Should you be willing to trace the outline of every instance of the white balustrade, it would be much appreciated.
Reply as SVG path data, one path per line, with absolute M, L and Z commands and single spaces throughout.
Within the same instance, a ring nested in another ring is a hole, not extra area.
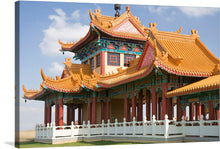
M 153 138 L 158 137 L 167 139 L 168 138 L 182 136 L 191 136 L 204 137 L 208 136 L 213 137 L 220 137 L 220 120 L 204 120 L 203 116 L 201 116 L 201 119 L 197 121 L 185 121 L 183 116 L 182 121 L 178 122 L 174 119 L 172 120 L 168 120 L 168 116 L 166 114 L 164 120 L 156 120 L 154 114 L 151 121 L 147 121 L 145 117 L 143 121 L 136 121 L 134 116 L 131 122 L 126 122 L 126 120 L 124 117 L 123 122 L 119 122 L 116 118 L 114 123 L 110 123 L 109 119 L 106 124 L 103 119 L 101 124 L 90 124 L 90 121 L 87 122 L 87 125 L 84 120 L 82 125 L 74 125 L 74 122 L 71 122 L 71 125 L 65 126 L 55 126 L 55 123 L 51 123 L 46 125 L 42 125 L 36 124 L 36 130 L 35 139 L 44 139 L 67 138 L 71 138 L 80 136 L 84 137 L 99 136 L 112 136 L 110 135 L 118 136 L 149 137 Z

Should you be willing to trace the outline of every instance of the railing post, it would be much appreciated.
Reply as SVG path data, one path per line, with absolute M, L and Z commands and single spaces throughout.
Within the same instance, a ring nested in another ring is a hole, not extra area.
M 55 135 L 56 128 L 55 123 L 53 123 L 52 128 L 52 139 L 55 139 L 56 136 Z
M 201 120 L 198 119 L 199 121 L 200 128 L 199 126 L 200 130 L 199 128 L 200 133 L 200 137 L 203 137 L 203 133 L 204 119 L 202 114 L 201 116 Z
M 83 121 L 82 130 L 82 131 L 83 134 L 81 135 L 85 136 L 86 131 L 85 130 L 85 121 Z
M 38 138 L 38 125 L 36 123 L 35 130 L 35 138 Z
M 155 115 L 154 116 L 153 114 L 151 123 L 152 125 L 152 136 L 155 136 Z
M 135 127 L 136 123 L 135 125 L 136 121 L 135 123 L 135 117 L 133 117 L 133 135 L 135 135 Z
M 168 116 L 169 115 L 165 114 L 164 125 L 164 130 L 165 128 L 164 132 L 164 136 L 166 140 L 167 139 L 169 134 L 168 135 L 169 131 L 168 133 L 169 129 L 169 123 Z
M 126 135 L 126 118 L 124 116 L 123 121 L 123 135 Z
M 146 117 L 145 115 L 143 122 L 143 136 L 145 136 L 145 134 L 146 128 L 145 130 L 146 126 Z
M 108 118 L 107 127 L 107 134 L 109 137 L 110 131 L 109 133 L 110 129 L 110 120 Z
M 117 117 L 115 120 L 115 135 L 117 135 L 117 125 L 118 121 L 117 123 Z
M 74 137 L 74 122 L 72 120 L 71 125 L 71 137 Z
M 102 120 L 102 134 L 104 137 L 104 120 Z
M 53 136 L 53 132 L 52 121 L 50 124 L 50 138 L 54 137 Z
M 45 129 L 45 124 L 43 124 L 42 129 L 42 138 L 46 137 L 45 136 L 45 134 L 44 127 Z
M 88 129 L 87 133 L 87 136 L 90 136 L 90 121 L 88 119 L 87 131 Z
M 185 116 L 183 114 L 181 124 L 182 130 L 182 134 L 185 138 L 185 126 L 186 128 L 185 123 Z
M 47 123 L 46 132 L 46 138 L 49 138 L 50 134 L 50 130 L 49 123 Z

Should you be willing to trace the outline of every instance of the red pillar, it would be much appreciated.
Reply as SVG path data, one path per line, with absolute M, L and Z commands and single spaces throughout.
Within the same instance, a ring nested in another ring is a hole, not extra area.
M 165 95 L 166 95 L 166 94 L 168 90 L 168 84 L 169 83 L 166 82 L 162 83 L 162 119 L 164 119 L 166 114 L 167 114 L 167 100 L 168 100 Z
M 146 90 L 146 117 L 149 122 L 150 120 L 150 91 L 148 90 Z
M 73 105 L 71 105 L 73 104 L 69 105 L 69 117 L 70 125 L 73 120 Z
M 51 107 L 49 103 L 48 104 L 48 123 L 51 123 Z
M 109 119 L 110 121 L 110 101 L 109 96 L 106 100 L 106 123 Z
M 190 103 L 189 108 L 189 120 L 192 121 L 193 121 L 194 113 L 194 104 L 192 103 Z
M 48 105 L 46 101 L 45 100 L 44 111 L 44 121 L 45 127 L 47 125 L 48 121 Z
M 60 98 L 59 101 L 59 126 L 63 126 L 63 98 Z
M 131 110 L 130 110 L 132 106 L 132 105 L 129 101 L 128 114 L 128 120 L 126 121 L 130 122 L 131 120 Z M 128 100 L 129 100 L 129 99 L 128 98 Z
M 103 119 L 104 121 L 104 102 L 105 101 L 101 100 L 101 122 L 100 122 L 101 124 Z
M 217 113 L 217 120 L 219 120 L 220 118 L 220 110 L 218 108 Z
M 168 119 L 171 120 L 173 119 L 173 109 L 172 102 L 172 98 L 168 98 L 167 101 L 167 109 L 168 113 L 167 111 L 168 115 Z
M 55 102 L 55 125 L 58 126 L 59 126 L 59 103 L 58 98 Z
M 182 112 L 181 100 L 181 96 L 178 96 L 177 99 L 177 110 L 176 108 L 177 114 L 177 121 L 181 121 L 182 120 L 182 116 L 186 117 L 185 116 L 183 112 L 185 111 Z M 179 88 L 183 86 L 183 85 L 181 82 L 179 85 Z
M 104 75 L 105 73 L 105 52 L 103 51 L 101 51 L 101 75 Z
M 161 113 L 162 109 L 161 106 L 162 108 L 162 103 L 159 97 L 158 102 L 158 120 L 159 120 L 163 119 L 161 117 Z
M 177 98 L 177 121 L 181 121 L 182 119 L 183 114 L 182 116 L 182 111 L 181 108 L 182 110 L 181 103 L 181 98 L 179 95 Z
M 67 105 L 67 125 L 71 125 L 71 116 L 70 105 Z
M 82 125 L 82 105 L 80 105 L 82 104 L 78 105 L 78 125 Z
M 127 97 L 127 93 L 125 93 L 124 96 L 124 118 L 125 116 L 127 123 L 129 121 L 129 117 L 127 116 L 129 116 L 128 112 L 129 114 L 129 101 Z
M 143 121 L 143 91 L 142 89 L 139 93 L 138 106 L 138 121 Z
M 157 118 L 157 101 L 156 88 L 154 84 L 152 87 L 152 116 L 155 115 L 156 120 Z
M 87 121 L 90 121 L 91 124 L 91 105 L 90 98 L 88 98 L 87 111 Z
M 93 97 L 92 110 L 92 124 L 96 124 L 97 122 L 97 101 L 96 97 Z
M 132 101 L 132 121 L 134 116 L 136 119 L 136 98 L 133 90 L 131 94 L 133 95 L 131 95 Z
M 183 111 L 182 111 L 184 118 L 185 121 L 186 119 L 186 109 Z
M 201 107 L 201 114 L 203 115 L 203 119 L 206 120 L 206 109 L 204 104 L 202 104 Z
M 214 120 L 213 109 L 213 101 L 211 100 L 208 102 L 209 106 L 209 120 Z
M 202 118 L 201 117 L 201 102 L 197 103 L 195 103 L 196 107 L 196 118 L 194 119 L 199 120 Z M 199 119 L 198 118 L 199 116 Z

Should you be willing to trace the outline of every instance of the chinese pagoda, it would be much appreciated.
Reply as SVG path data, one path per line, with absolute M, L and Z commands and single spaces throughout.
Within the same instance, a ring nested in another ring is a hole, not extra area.
M 71 62 L 71 58 L 66 58 L 64 63 L 65 67 L 61 75 L 54 78 L 46 76 L 41 68 L 41 75 L 43 80 L 40 86 L 40 90 L 27 90 L 23 85 L 24 99 L 42 101 L 45 103 L 44 118 L 45 125 L 52 123 L 51 116 L 55 115 L 55 126 L 64 126 L 63 111 L 65 105 L 67 108 L 67 120 L 66 125 L 71 125 L 71 122 L 78 125 L 85 123 L 98 124 L 110 122 L 114 123 L 116 118 L 120 124 L 125 118 L 126 122 L 131 122 L 134 118 L 138 121 L 143 121 L 144 115 L 149 122 L 153 117 L 157 120 L 164 120 L 167 114 L 169 120 L 181 121 L 183 115 L 185 120 L 194 121 L 200 120 L 202 115 L 204 119 L 213 120 L 218 120 L 220 116 L 219 105 L 219 87 L 220 83 L 219 66 L 220 60 L 214 55 L 210 51 L 199 38 L 198 31 L 193 29 L 191 31 L 191 35 L 181 34 L 182 27 L 175 32 L 158 31 L 156 23 L 149 23 L 149 27 L 142 25 L 138 17 L 132 15 L 128 6 L 123 14 L 116 13 L 115 17 L 101 15 L 100 9 L 96 9 L 93 14 L 89 9 L 89 15 L 91 20 L 89 30 L 87 34 L 77 42 L 69 42 L 65 43 L 58 41 L 61 46 L 60 52 L 72 52 L 76 55 L 72 58 L 81 61 L 81 64 L 75 64 Z M 78 116 L 75 118 L 75 110 L 78 109 Z M 55 113 L 50 109 L 55 105 Z M 143 114 L 143 105 L 146 110 Z M 76 124 L 75 119 L 79 119 Z

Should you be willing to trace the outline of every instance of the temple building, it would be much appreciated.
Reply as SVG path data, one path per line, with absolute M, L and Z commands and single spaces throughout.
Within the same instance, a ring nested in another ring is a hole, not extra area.
M 87 124 L 89 120 L 91 124 L 101 124 L 103 120 L 105 124 L 109 120 L 113 123 L 117 117 L 117 122 L 123 122 L 124 117 L 128 123 L 134 118 L 138 121 L 143 121 L 144 115 L 149 122 L 154 115 L 157 120 L 164 120 L 166 114 L 169 120 L 173 120 L 175 114 L 177 121 L 181 121 L 183 116 L 189 116 L 185 120 L 194 121 L 201 119 L 201 114 L 205 119 L 214 120 L 218 120 L 220 116 L 219 105 L 219 89 L 220 83 L 219 66 L 220 60 L 213 54 L 209 50 L 200 39 L 197 30 L 191 29 L 191 35 L 181 34 L 182 27 L 175 32 L 159 31 L 156 23 L 149 23 L 149 27 L 142 25 L 138 17 L 132 15 L 128 6 L 123 14 L 114 17 L 102 15 L 99 9 L 93 13 L 89 9 L 89 15 L 91 20 L 89 30 L 87 34 L 77 42 L 69 42 L 65 43 L 59 40 L 61 47 L 60 52 L 65 53 L 66 51 L 75 53 L 74 60 L 80 60 L 82 64 L 75 64 L 71 62 L 71 58 L 66 58 L 63 63 L 65 66 L 61 75 L 55 78 L 49 77 L 44 74 L 43 69 L 41 69 L 42 82 L 40 85 L 40 90 L 27 90 L 23 84 L 24 99 L 42 101 L 45 103 L 44 112 L 44 121 L 45 125 L 52 122 L 50 117 L 55 116 L 55 126 L 64 126 L 64 116 L 67 117 L 67 125 L 71 125 L 71 122 L 75 123 L 78 118 L 78 125 Z M 62 113 L 65 105 L 67 108 L 67 116 Z M 79 109 L 77 119 L 75 116 L 75 109 Z M 50 109 L 55 105 L 55 113 Z

